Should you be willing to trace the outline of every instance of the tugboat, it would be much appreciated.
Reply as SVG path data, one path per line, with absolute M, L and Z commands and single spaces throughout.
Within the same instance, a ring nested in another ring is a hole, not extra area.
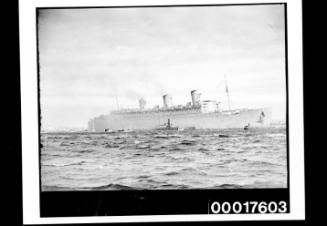
M 250 127 L 250 123 L 248 123 L 248 124 L 244 126 L 244 130 L 248 130 Z
M 169 117 L 167 123 L 164 123 L 166 124 L 159 126 L 161 127 L 156 128 L 156 130 L 178 130 L 178 127 L 173 127 L 171 123 L 170 124 L 170 120 Z

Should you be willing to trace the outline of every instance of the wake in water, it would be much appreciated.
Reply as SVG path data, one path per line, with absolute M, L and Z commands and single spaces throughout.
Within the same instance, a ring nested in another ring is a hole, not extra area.
M 117 133 L 113 134 L 97 133 L 55 133 L 41 134 L 41 176 L 42 190 L 50 191 L 57 190 L 87 190 L 170 189 L 217 189 L 240 188 L 279 188 L 286 187 L 287 175 L 286 155 L 287 157 L 286 132 L 285 128 L 263 128 L 246 131 L 237 129 L 215 130 L 202 130 L 162 132 L 148 130 Z

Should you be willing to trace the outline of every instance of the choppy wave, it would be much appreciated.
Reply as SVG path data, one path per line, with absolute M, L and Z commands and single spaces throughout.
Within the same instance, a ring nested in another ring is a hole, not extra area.
M 58 167 L 73 166 L 77 165 L 81 165 L 87 162 L 85 161 L 78 161 L 80 162 L 68 163 L 54 163 L 42 164 L 42 166 Z M 56 156 L 58 156 L 57 154 Z
M 96 190 L 94 191 L 101 190 L 148 190 L 151 188 L 143 188 L 133 187 L 117 184 L 109 184 L 107 185 L 91 187 L 74 187 L 54 186 L 48 186 L 46 185 L 42 187 L 43 191 L 69 191 L 74 190 L 78 191 L 89 190 Z M 251 186 L 243 186 L 235 184 L 220 184 L 222 185 L 217 185 L 209 187 L 205 187 L 201 189 L 238 189 L 251 188 Z M 158 189 L 163 190 L 168 190 L 189 189 L 195 189 L 191 187 L 186 185 L 180 184 L 167 184 L 169 183 L 161 185 Z M 152 186 L 153 189 L 156 186 Z
M 91 190 L 135 190 L 139 188 L 134 187 L 124 186 L 126 185 L 114 184 L 109 184 L 107 185 L 95 187 L 91 187 Z
M 246 131 L 233 129 L 223 130 L 205 130 L 177 131 L 170 132 L 149 130 L 110 134 L 99 133 L 71 134 L 67 133 L 41 134 L 41 181 L 43 190 L 116 190 L 157 189 L 216 189 L 268 187 L 285 187 L 287 183 L 286 142 L 286 128 L 265 128 Z

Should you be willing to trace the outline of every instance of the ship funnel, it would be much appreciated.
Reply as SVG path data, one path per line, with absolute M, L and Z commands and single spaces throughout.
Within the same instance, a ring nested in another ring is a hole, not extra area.
M 193 90 L 191 91 L 192 105 L 195 106 L 200 106 L 201 102 L 201 92 L 200 94 L 197 90 Z
M 140 98 L 142 99 L 139 99 L 139 106 L 140 110 L 144 110 L 146 104 L 146 100 L 144 98 Z
M 169 95 L 167 94 L 163 96 L 163 104 L 164 108 L 170 108 L 172 105 L 172 97 Z

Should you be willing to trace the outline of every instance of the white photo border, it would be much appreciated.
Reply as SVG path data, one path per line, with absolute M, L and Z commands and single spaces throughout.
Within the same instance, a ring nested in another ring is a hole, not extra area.
M 35 0 L 19 0 L 20 55 L 21 103 L 22 143 L 22 174 L 23 196 L 23 224 L 51 224 L 74 223 L 98 223 L 121 222 L 155 222 L 188 221 L 235 221 L 268 220 L 305 220 L 304 161 L 304 134 L 303 111 L 303 79 L 302 34 L 302 0 L 286 0 L 282 1 L 270 0 L 252 0 L 251 2 L 244 0 L 167 0 L 160 1 L 144 0 Z M 117 6 L 172 5 L 241 4 L 258 4 L 260 3 L 287 3 L 287 9 L 288 82 L 288 84 L 289 142 L 289 170 L 290 212 L 286 214 L 245 214 L 201 215 L 174 215 L 118 216 L 80 217 L 70 217 L 40 218 L 40 207 L 39 154 L 38 95 L 37 67 L 36 14 L 36 7 L 58 7 Z

